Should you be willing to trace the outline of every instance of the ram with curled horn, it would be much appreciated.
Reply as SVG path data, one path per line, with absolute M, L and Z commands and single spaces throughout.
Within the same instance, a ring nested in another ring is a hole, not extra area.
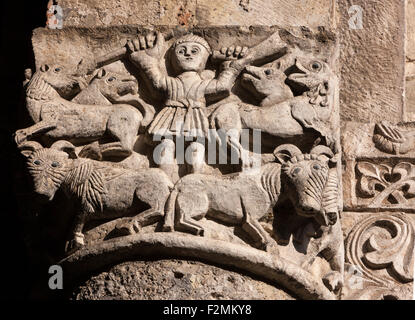
M 49 148 L 44 148 L 39 143 L 32 141 L 23 142 L 19 147 L 23 155 L 27 157 L 27 165 L 34 182 L 34 192 L 45 200 L 49 201 L 53 200 L 55 193 L 61 188 L 69 198 L 73 200 L 79 210 L 75 215 L 74 226 L 67 244 L 67 251 L 70 252 L 83 246 L 84 242 L 83 228 L 85 223 L 90 220 L 104 220 L 128 217 L 126 223 L 129 233 L 137 232 L 140 227 L 159 221 L 164 215 L 164 207 L 173 185 L 164 172 L 159 169 L 131 170 L 103 162 L 77 157 L 74 145 L 67 141 L 57 141 Z
M 281 183 L 284 190 L 284 194 L 290 201 L 294 207 L 295 217 L 292 212 L 286 214 L 277 212 L 276 221 L 274 225 L 274 231 L 279 239 L 280 244 L 287 245 L 291 235 L 286 229 L 291 229 L 295 243 L 306 244 L 306 257 L 302 263 L 302 267 L 309 269 L 318 255 L 322 255 L 328 262 L 332 271 L 322 277 L 327 287 L 333 291 L 337 291 L 342 287 L 344 274 L 344 247 L 340 219 L 339 182 L 337 172 L 337 158 L 328 147 L 321 145 L 314 147 L 309 154 L 304 154 L 295 145 L 283 145 L 274 150 L 274 155 L 281 164 Z

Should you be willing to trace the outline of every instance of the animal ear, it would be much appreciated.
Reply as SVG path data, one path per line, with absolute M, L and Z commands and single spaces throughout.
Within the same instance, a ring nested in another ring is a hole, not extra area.
M 18 146 L 18 147 L 22 154 L 27 158 L 31 156 L 35 151 L 43 148 L 43 147 L 40 143 L 33 141 L 27 141 L 22 143 Z
M 282 164 L 284 164 L 294 157 L 294 156 L 302 154 L 301 150 L 297 147 L 295 145 L 289 144 L 285 144 L 276 148 L 273 153 L 276 159 L 276 160 Z
M 326 146 L 322 145 L 318 145 L 311 150 L 310 154 L 312 154 L 317 155 L 320 159 L 320 157 L 324 157 L 325 159 L 323 160 L 333 159 L 334 155 L 334 154 L 330 148 Z
M 99 69 L 97 74 L 97 78 L 101 79 L 102 78 L 107 74 L 106 70 L 104 68 L 100 68 L 102 69 Z
M 53 149 L 65 152 L 69 155 L 69 158 L 74 159 L 78 158 L 75 152 L 75 146 L 71 143 L 67 141 L 63 140 L 61 140 L 56 142 L 51 146 L 51 149 Z
M 49 66 L 46 64 L 45 64 L 40 67 L 40 71 L 45 72 L 49 70 Z

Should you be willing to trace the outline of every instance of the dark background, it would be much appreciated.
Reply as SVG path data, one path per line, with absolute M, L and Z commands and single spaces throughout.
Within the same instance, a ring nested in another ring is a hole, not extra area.
M 1 299 L 27 299 L 33 297 L 33 284 L 39 276 L 39 271 L 29 258 L 30 254 L 24 243 L 25 234 L 18 204 L 19 199 L 16 181 L 20 176 L 23 163 L 22 158 L 16 149 L 12 135 L 17 129 L 22 128 L 20 119 L 25 119 L 21 116 L 22 110 L 22 83 L 24 79 L 24 69 L 29 68 L 34 69 L 34 60 L 31 42 L 31 34 L 33 29 L 45 26 L 46 18 L 47 0 L 13 1 L 1 1 L 1 61 L 2 89 L 0 113 L 0 159 L 1 163 L 0 180 L 1 209 L 0 214 L 0 235 Z

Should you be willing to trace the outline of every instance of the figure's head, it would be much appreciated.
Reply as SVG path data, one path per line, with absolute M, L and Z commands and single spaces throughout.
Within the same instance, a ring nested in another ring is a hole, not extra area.
M 207 61 L 211 53 L 211 49 L 209 45 L 205 39 L 196 35 L 192 34 L 188 34 L 176 40 L 176 41 L 172 47 L 172 63 L 177 72 L 194 71 L 199 72 L 205 69 Z

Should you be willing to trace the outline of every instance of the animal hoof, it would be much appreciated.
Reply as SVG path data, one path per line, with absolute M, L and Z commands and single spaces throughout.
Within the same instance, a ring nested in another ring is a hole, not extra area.
M 65 250 L 66 254 L 71 254 L 78 250 L 84 246 L 84 236 L 75 235 L 75 237 L 66 243 Z
M 338 272 L 332 272 L 324 276 L 323 281 L 324 285 L 331 291 L 335 293 L 339 292 L 339 291 L 343 286 L 343 280 L 341 274 Z

